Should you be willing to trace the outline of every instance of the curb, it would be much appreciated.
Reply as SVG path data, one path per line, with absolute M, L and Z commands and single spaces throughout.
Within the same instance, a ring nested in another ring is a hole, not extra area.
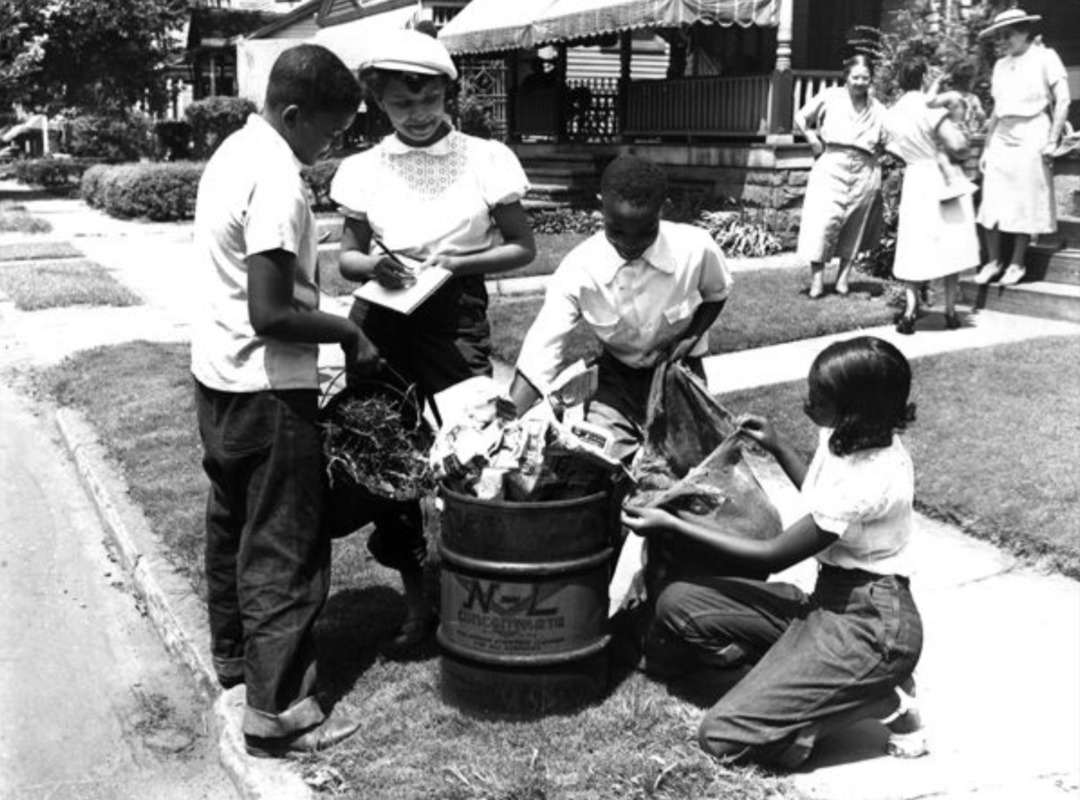
M 123 567 L 131 578 L 136 595 L 145 605 L 147 616 L 170 653 L 193 675 L 200 695 L 206 700 L 211 733 L 218 736 L 220 762 L 243 800 L 310 800 L 315 795 L 287 761 L 255 759 L 246 755 L 241 730 L 245 694 L 242 685 L 226 692 L 219 689 L 209 653 L 209 628 L 204 604 L 198 599 L 188 580 L 175 571 L 163 555 L 163 549 L 140 510 L 129 501 L 123 479 L 115 473 L 92 429 L 79 413 L 62 407 L 53 412 L 61 442 L 73 460 L 81 483 L 87 492 Z

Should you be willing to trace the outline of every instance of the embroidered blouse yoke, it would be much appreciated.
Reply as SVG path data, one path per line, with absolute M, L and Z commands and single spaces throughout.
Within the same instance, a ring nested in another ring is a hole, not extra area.
M 331 196 L 346 216 L 367 220 L 375 235 L 390 248 L 422 260 L 434 254 L 460 254 L 482 251 L 502 242 L 499 232 L 490 215 L 493 207 L 521 200 L 529 183 L 515 155 L 505 145 L 454 132 L 428 147 L 411 147 L 392 134 L 372 149 L 344 159 L 331 185 Z

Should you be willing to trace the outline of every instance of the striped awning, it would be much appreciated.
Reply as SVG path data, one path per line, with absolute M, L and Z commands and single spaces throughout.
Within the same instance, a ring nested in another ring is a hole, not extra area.
M 440 38 L 452 53 L 461 54 L 525 49 L 554 43 L 586 39 L 594 36 L 630 30 L 681 27 L 698 23 L 749 26 L 777 26 L 780 0 L 513 0 L 473 0 L 440 31 Z

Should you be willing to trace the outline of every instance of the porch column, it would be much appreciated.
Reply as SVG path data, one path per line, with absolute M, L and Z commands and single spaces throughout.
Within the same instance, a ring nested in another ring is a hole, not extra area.
M 621 142 L 626 125 L 627 113 L 627 106 L 629 95 L 629 86 L 631 78 L 632 56 L 633 43 L 631 31 L 623 31 L 620 35 L 620 73 L 617 103 L 617 136 Z
M 775 68 L 770 83 L 770 122 L 766 141 L 770 143 L 793 143 L 793 118 L 794 84 L 792 68 L 793 11 L 795 0 L 778 0 L 779 8 Z

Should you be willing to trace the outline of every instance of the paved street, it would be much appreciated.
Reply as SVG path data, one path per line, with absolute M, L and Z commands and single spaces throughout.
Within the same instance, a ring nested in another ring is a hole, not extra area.
M 4 800 L 143 800 L 225 800 L 236 795 L 217 759 L 217 743 L 207 736 L 202 710 L 206 705 L 195 695 L 190 674 L 175 664 L 142 611 L 122 569 L 112 560 L 99 519 L 57 437 L 49 415 L 40 414 L 27 397 L 12 390 L 10 372 L 0 378 L 0 628 L 0 796 Z

